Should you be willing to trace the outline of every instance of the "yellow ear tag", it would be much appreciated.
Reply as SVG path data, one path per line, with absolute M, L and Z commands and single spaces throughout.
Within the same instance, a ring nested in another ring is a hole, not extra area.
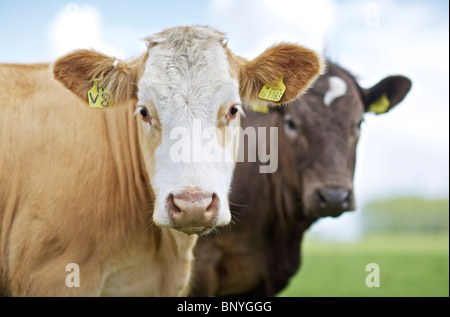
M 111 98 L 111 93 L 107 90 L 100 86 L 98 80 L 94 78 L 94 83 L 92 87 L 88 92 L 89 107 L 94 108 L 99 108 L 101 109 L 114 107 Z
M 261 99 L 275 102 L 279 102 L 282 98 L 286 90 L 286 87 L 283 82 L 283 76 L 281 76 L 281 78 L 273 82 L 276 86 L 267 85 L 263 86 L 263 87 L 258 96 Z
M 390 101 L 388 98 L 386 93 L 385 93 L 376 101 L 369 106 L 369 112 L 373 112 L 376 114 L 382 114 L 387 112 L 390 106 Z
M 252 106 L 251 104 L 251 109 L 256 112 L 264 113 L 266 114 L 270 112 L 270 109 L 268 105 L 264 104 L 253 104 Z

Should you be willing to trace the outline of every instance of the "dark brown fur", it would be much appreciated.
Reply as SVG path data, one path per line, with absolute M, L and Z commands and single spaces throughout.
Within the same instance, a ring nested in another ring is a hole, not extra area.
M 273 174 L 259 174 L 259 164 L 245 162 L 237 164 L 232 191 L 230 208 L 234 211 L 235 220 L 229 227 L 220 229 L 215 235 L 200 238 L 195 250 L 196 259 L 193 296 L 234 296 L 239 295 L 262 296 L 273 296 L 283 289 L 299 268 L 301 259 L 301 242 L 305 231 L 321 216 L 325 216 L 317 205 L 317 189 L 330 186 L 352 190 L 356 147 L 359 137 L 359 127 L 364 114 L 371 102 L 377 100 L 382 93 L 389 91 L 390 109 L 403 99 L 411 87 L 411 82 L 403 76 L 388 77 L 370 89 L 361 89 L 351 74 L 333 63 L 329 63 L 328 72 L 317 80 L 313 87 L 303 96 L 284 108 L 273 110 L 268 114 L 247 113 L 247 117 L 242 123 L 243 128 L 248 126 L 261 127 L 279 127 L 279 169 Z M 347 83 L 347 94 L 339 98 L 330 106 L 324 106 L 324 96 L 328 89 L 328 76 L 338 76 Z M 286 120 L 288 114 L 295 123 L 297 138 L 290 138 L 286 133 L 290 125 Z M 329 216 L 339 216 L 344 210 L 327 210 Z M 348 210 L 355 209 L 352 196 Z

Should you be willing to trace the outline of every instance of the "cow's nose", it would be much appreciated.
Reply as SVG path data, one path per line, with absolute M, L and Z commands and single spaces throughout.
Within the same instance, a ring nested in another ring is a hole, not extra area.
M 196 189 L 189 189 L 175 195 L 171 194 L 167 199 L 167 206 L 169 215 L 173 223 L 173 227 L 180 231 L 190 234 L 202 233 L 213 227 L 214 220 L 218 212 L 219 204 L 219 200 L 216 194 L 207 193 Z
M 336 217 L 340 215 L 345 211 L 352 210 L 354 207 L 352 190 L 345 189 L 338 187 L 324 187 L 326 188 L 321 188 L 316 191 L 316 196 L 318 211 L 318 215 L 322 217 L 330 216 L 332 217 Z

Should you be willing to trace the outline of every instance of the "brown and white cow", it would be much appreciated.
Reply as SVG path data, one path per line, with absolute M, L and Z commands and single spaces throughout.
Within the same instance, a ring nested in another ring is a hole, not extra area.
M 260 164 L 248 162 L 237 163 L 230 201 L 235 219 L 230 226 L 217 229 L 217 234 L 200 238 L 195 249 L 196 261 L 192 296 L 226 296 L 239 295 L 272 296 L 285 287 L 291 276 L 299 269 L 301 253 L 300 248 L 304 232 L 320 217 L 337 217 L 343 212 L 355 209 L 353 190 L 356 146 L 360 135 L 360 129 L 366 112 L 385 113 L 401 102 L 411 87 L 410 80 L 402 76 L 387 77 L 370 89 L 362 89 L 351 74 L 337 65 L 330 62 L 326 73 L 319 78 L 308 92 L 287 107 L 271 110 L 268 114 L 250 113 L 242 121 L 242 127 L 278 127 L 278 170 L 271 174 L 260 174 Z
M 321 59 L 314 52 L 294 44 L 279 44 L 268 49 L 252 62 L 235 55 L 227 48 L 224 34 L 208 27 L 194 26 L 169 29 L 147 38 L 148 50 L 138 58 L 124 62 L 94 51 L 79 50 L 62 57 L 52 65 L 0 65 L 0 294 L 17 296 L 59 296 L 138 295 L 171 296 L 187 294 L 193 257 L 193 248 L 198 236 L 230 221 L 228 196 L 234 166 L 233 149 L 238 138 L 224 128 L 238 126 L 241 103 L 259 100 L 258 94 L 265 85 L 273 85 L 282 75 L 286 89 L 280 103 L 296 98 L 322 71 Z M 179 147 L 195 155 L 206 142 L 202 134 L 194 131 L 195 126 L 205 129 L 213 126 L 219 137 L 212 138 L 225 159 L 221 162 L 200 160 L 173 161 Z M 192 136 L 188 144 L 181 144 L 174 130 Z M 99 99 L 103 106 L 115 105 L 110 109 L 92 109 L 84 105 L 90 101 L 94 107 Z

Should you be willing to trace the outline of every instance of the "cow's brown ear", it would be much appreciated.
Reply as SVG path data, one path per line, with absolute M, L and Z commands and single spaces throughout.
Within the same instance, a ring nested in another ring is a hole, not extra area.
M 366 112 L 372 112 L 376 114 L 382 114 L 388 112 L 403 100 L 410 90 L 412 85 L 411 80 L 403 76 L 391 76 L 384 79 L 369 89 L 362 89 L 362 96 Z
M 240 90 L 240 94 L 245 103 L 251 104 L 256 103 L 266 103 L 274 105 L 288 102 L 296 98 L 310 86 L 314 81 L 324 70 L 324 64 L 320 56 L 313 51 L 304 47 L 293 44 L 280 44 L 269 48 L 259 56 L 253 60 L 245 63 L 241 62 L 239 72 Z
M 78 96 L 87 103 L 89 102 L 88 93 L 94 85 L 99 85 L 106 91 L 111 94 L 110 98 L 115 105 L 123 103 L 135 97 L 136 93 L 136 84 L 140 65 L 136 61 L 128 63 L 121 61 L 109 56 L 90 50 L 77 50 L 60 58 L 54 63 L 53 68 L 54 78 L 60 82 L 68 89 Z

